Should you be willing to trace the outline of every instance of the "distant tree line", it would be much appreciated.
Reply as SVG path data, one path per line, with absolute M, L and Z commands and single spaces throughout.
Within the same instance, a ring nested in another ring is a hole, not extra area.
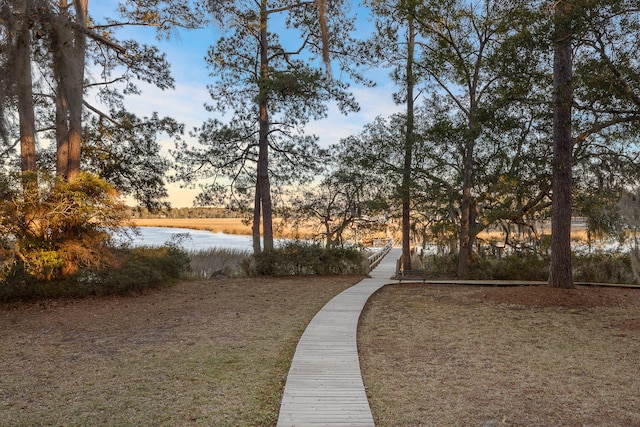
M 165 218 L 187 218 L 191 219 L 204 218 L 242 218 L 248 215 L 248 210 L 243 210 L 223 208 L 205 207 L 190 207 L 174 208 L 172 207 L 160 210 L 150 210 L 145 207 L 126 207 L 126 217 L 146 219 Z

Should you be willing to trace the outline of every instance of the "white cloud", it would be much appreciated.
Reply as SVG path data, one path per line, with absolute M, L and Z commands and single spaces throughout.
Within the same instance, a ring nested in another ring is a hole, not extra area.
M 178 82 L 175 89 L 163 91 L 151 85 L 146 84 L 139 85 L 142 91 L 141 95 L 128 97 L 125 104 L 127 109 L 140 116 L 150 116 L 153 112 L 157 112 L 161 117 L 169 116 L 187 125 L 187 129 L 200 125 L 208 118 L 209 114 L 205 109 L 204 104 L 210 101 L 210 97 L 205 83 L 199 82 Z
M 306 132 L 310 134 L 314 134 L 319 137 L 321 146 L 327 146 L 336 143 L 341 139 L 361 132 L 366 124 L 370 123 L 378 116 L 388 116 L 401 111 L 404 107 L 393 103 L 392 94 L 395 89 L 392 84 L 386 84 L 371 88 L 360 87 L 353 89 L 353 93 L 361 108 L 360 112 L 352 113 L 346 116 L 341 113 L 335 105 L 331 106 L 328 113 L 328 117 L 322 120 L 309 123 L 306 127 Z

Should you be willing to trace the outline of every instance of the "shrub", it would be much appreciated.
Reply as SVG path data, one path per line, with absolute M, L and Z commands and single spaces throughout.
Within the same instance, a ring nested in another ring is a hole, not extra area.
M 189 266 L 189 258 L 186 252 L 176 246 L 166 245 L 161 247 L 138 247 L 134 248 L 122 247 L 113 251 L 115 262 L 112 266 L 93 269 L 82 269 L 73 275 L 67 276 L 63 279 L 52 280 L 40 279 L 30 274 L 24 270 L 25 264 L 15 264 L 5 279 L 4 283 L 0 284 L 0 300 L 4 301 L 17 300 L 27 300 L 68 297 L 85 297 L 91 295 L 128 294 L 173 283 L 185 274 Z
M 334 274 L 363 274 L 363 257 L 359 250 L 352 248 L 324 248 L 317 244 L 312 244 L 295 241 L 286 243 L 272 251 L 254 254 L 251 260 L 244 263 L 244 268 L 248 275 L 312 275 L 317 274 L 321 275 Z
M 503 257 L 501 260 L 493 259 L 483 259 L 474 264 L 471 270 L 471 278 L 479 280 L 520 280 L 543 281 L 547 280 L 550 261 L 548 257 L 539 254 L 531 253 L 515 253 L 515 254 Z
M 11 263 L 22 264 L 21 271 L 39 280 L 58 280 L 73 276 L 82 269 L 93 269 L 111 265 L 114 260 L 112 251 L 109 245 L 111 238 L 108 229 L 122 225 L 126 217 L 123 203 L 119 199 L 118 193 L 110 184 L 94 175 L 83 173 L 71 182 L 42 177 L 43 186 L 36 192 L 28 192 L 21 189 L 18 179 L 9 180 L 0 186 L 3 197 L 0 201 L 0 244 L 3 249 L 11 248 Z
M 546 281 L 548 277 L 550 260 L 549 256 L 533 253 L 517 253 L 498 259 L 479 259 L 470 267 L 470 278 L 477 280 L 517 280 Z M 617 252 L 598 252 L 587 255 L 574 255 L 572 259 L 574 280 L 578 282 L 609 283 L 635 283 L 635 277 L 629 254 Z M 453 255 L 441 256 L 432 255 L 424 258 L 423 264 L 429 278 L 455 277 L 457 264 L 457 256 Z
M 99 270 L 91 280 L 97 283 L 107 293 L 129 293 L 172 283 L 181 277 L 188 271 L 190 260 L 187 252 L 176 246 L 169 245 L 158 247 L 140 247 L 119 249 L 122 254 L 122 264 L 119 268 Z
M 596 252 L 592 254 L 578 255 L 573 258 L 574 280 L 578 282 L 607 283 L 625 283 L 630 284 L 635 283 L 635 278 L 630 259 L 629 254 L 618 252 Z
M 442 278 L 455 277 L 457 273 L 458 258 L 457 254 L 449 254 L 445 255 L 428 255 L 421 257 L 418 264 L 415 259 L 412 259 L 412 265 L 422 265 L 423 268 L 427 276 L 433 278 Z
M 523 253 L 518 253 L 513 255 L 503 257 L 501 260 L 495 259 L 476 259 L 470 268 L 469 275 L 469 279 L 480 280 L 547 280 L 549 262 L 548 258 L 537 254 Z M 431 255 L 423 257 L 422 263 L 427 276 L 435 279 L 440 278 L 449 278 L 457 276 L 458 254 L 452 254 L 450 255 Z
M 137 291 L 170 282 L 180 277 L 189 265 L 189 258 L 185 252 L 171 244 L 158 248 L 117 248 L 113 246 L 112 231 L 126 224 L 126 210 L 115 188 L 106 181 L 92 174 L 82 173 L 70 182 L 44 176 L 39 181 L 41 187 L 27 191 L 21 185 L 20 176 L 0 176 L 0 262 L 0 300 L 74 296 Z

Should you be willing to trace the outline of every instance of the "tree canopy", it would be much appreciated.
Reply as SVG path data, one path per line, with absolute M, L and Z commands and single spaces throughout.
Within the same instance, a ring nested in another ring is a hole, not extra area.
M 341 70 L 348 70 L 349 62 L 342 62 L 351 50 L 349 33 L 353 28 L 353 20 L 347 16 L 348 2 L 263 1 L 257 2 L 209 2 L 211 13 L 222 21 L 228 31 L 210 48 L 206 61 L 215 79 L 209 89 L 213 100 L 208 110 L 230 115 L 229 123 L 213 118 L 195 131 L 201 146 L 192 148 L 184 142 L 174 153 L 182 167 L 179 178 L 189 181 L 199 178 L 210 178 L 199 200 L 205 203 L 223 194 L 246 197 L 250 188 L 254 189 L 253 226 L 254 252 L 273 250 L 272 201 L 273 188 L 312 177 L 323 162 L 324 151 L 317 145 L 317 137 L 305 134 L 304 127 L 310 120 L 325 117 L 328 101 L 335 101 L 342 112 L 356 111 L 359 107 L 347 89 L 348 85 L 332 76 L 331 64 L 338 63 Z M 333 62 L 326 62 L 330 50 Z
M 123 102 L 125 95 L 141 93 L 135 83 L 142 81 L 164 89 L 173 88 L 173 82 L 165 56 L 155 46 L 118 38 L 118 30 L 130 25 L 155 27 L 159 34 L 165 34 L 176 25 L 191 27 L 199 25 L 201 14 L 186 3 L 177 0 L 124 2 L 119 5 L 119 17 L 91 18 L 88 1 L 14 0 L 0 4 L 0 67 L 3 77 L 0 87 L 1 135 L 0 164 L 2 168 L 4 197 L 0 203 L 0 219 L 6 232 L 1 239 L 3 246 L 13 244 L 17 263 L 37 277 L 52 278 L 76 273 L 79 267 L 89 267 L 107 262 L 109 235 L 101 227 L 115 227 L 123 218 L 121 195 L 130 195 L 148 207 L 159 207 L 167 194 L 165 184 L 169 164 L 161 153 L 157 138 L 164 133 L 177 137 L 183 129 L 175 120 L 153 114 L 142 119 L 127 111 Z M 14 185 L 15 178 L 21 182 L 21 189 Z
M 401 219 L 404 267 L 411 269 L 409 245 L 436 236 L 455 243 L 458 276 L 466 278 L 478 255 L 479 235 L 490 228 L 503 230 L 504 246 L 532 247 L 540 243 L 516 241 L 512 227 L 536 237 L 541 220 L 553 222 L 550 286 L 571 287 L 571 217 L 584 215 L 590 236 L 621 233 L 627 212 L 621 215 L 619 199 L 631 197 L 640 177 L 638 135 L 640 120 L 640 2 L 625 0 L 556 1 L 430 0 L 369 1 L 357 8 L 347 1 L 260 0 L 191 2 L 180 0 L 121 1 L 114 16 L 94 17 L 88 0 L 10 0 L 0 4 L 0 158 L 5 196 L 4 215 L 19 215 L 13 207 L 22 206 L 23 237 L 51 238 L 37 232 L 47 209 L 69 192 L 88 191 L 93 184 L 103 206 L 117 206 L 123 194 L 152 210 L 166 206 L 168 174 L 185 185 L 200 185 L 199 205 L 239 205 L 252 213 L 254 252 L 269 251 L 274 247 L 273 219 L 276 208 L 295 205 L 301 216 L 321 222 L 328 247 L 341 243 L 343 231 L 366 213 Z M 170 91 L 175 85 L 166 56 L 157 46 L 122 37 L 124 27 L 149 27 L 160 38 L 171 37 L 176 29 L 216 25 L 221 37 L 212 41 L 203 64 L 210 72 L 208 113 L 212 117 L 184 136 L 179 117 L 161 117 L 152 111 L 138 116 L 127 109 L 126 97 L 142 93 L 140 82 Z M 310 122 L 326 117 L 331 104 L 345 114 L 360 110 L 351 89 L 353 84 L 369 85 L 365 67 L 385 67 L 397 88 L 390 100 L 404 105 L 404 113 L 379 117 L 350 137 L 324 145 L 308 129 Z M 374 23 L 373 34 L 357 34 L 356 16 L 368 12 Z M 173 160 L 165 155 L 159 139 L 171 140 Z M 68 227 L 68 235 L 84 228 Z

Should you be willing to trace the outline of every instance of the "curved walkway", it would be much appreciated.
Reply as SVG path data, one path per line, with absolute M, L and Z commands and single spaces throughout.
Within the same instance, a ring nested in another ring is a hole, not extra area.
M 400 255 L 400 249 L 393 248 L 368 277 L 336 296 L 321 309 L 308 325 L 298 344 L 288 375 L 282 400 L 277 427 L 326 426 L 374 426 L 374 421 L 368 402 L 360 370 L 356 336 L 359 317 L 366 302 L 372 294 L 386 284 L 396 282 L 390 278 L 395 274 L 396 261 Z

